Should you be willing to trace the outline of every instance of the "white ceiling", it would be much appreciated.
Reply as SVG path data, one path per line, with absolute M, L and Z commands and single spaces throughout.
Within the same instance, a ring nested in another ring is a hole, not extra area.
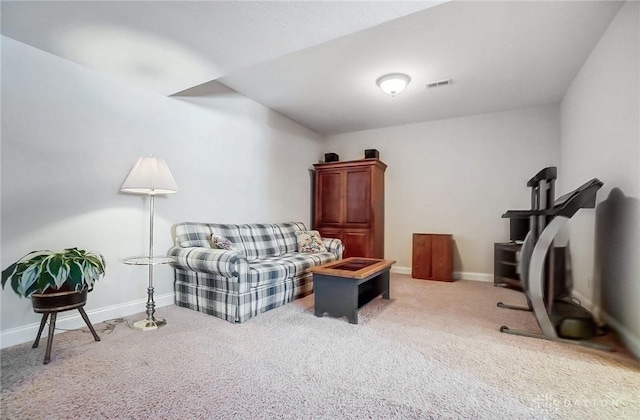
M 259 2 L 196 1 L 84 2 L 54 1 L 2 1 L 2 34 L 83 65 L 115 75 L 137 85 L 165 95 L 210 95 L 212 84 L 221 83 L 315 131 L 325 135 L 558 102 L 622 4 L 610 1 L 470 2 L 415 1 L 407 2 L 351 1 Z M 388 72 L 406 72 L 413 78 L 406 90 L 394 97 L 384 94 L 374 85 L 377 77 Z M 427 90 L 424 83 L 449 78 L 454 84 Z
M 2 0 L 2 34 L 75 62 L 118 76 L 145 88 L 167 95 L 213 80 L 240 69 L 331 40 L 403 15 L 409 14 L 441 2 L 375 2 L 215 1 L 6 1 Z

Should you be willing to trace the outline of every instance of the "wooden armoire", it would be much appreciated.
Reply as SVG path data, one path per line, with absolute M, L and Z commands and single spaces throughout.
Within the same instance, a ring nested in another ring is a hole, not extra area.
M 315 164 L 315 183 L 313 228 L 319 231 L 322 237 L 341 239 L 345 247 L 344 258 L 353 257 L 384 258 L 384 173 L 387 165 L 377 159 L 364 159 L 355 161 L 321 163 Z

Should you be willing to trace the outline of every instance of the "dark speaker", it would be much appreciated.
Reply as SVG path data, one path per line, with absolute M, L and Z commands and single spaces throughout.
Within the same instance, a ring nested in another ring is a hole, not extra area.
M 524 241 L 526 236 L 529 231 L 530 226 L 530 222 L 529 218 L 510 218 L 510 241 Z
M 379 151 L 376 149 L 366 149 L 365 152 L 365 158 L 368 159 L 379 159 Z
M 325 153 L 325 162 L 335 162 L 339 161 L 339 155 L 335 153 Z

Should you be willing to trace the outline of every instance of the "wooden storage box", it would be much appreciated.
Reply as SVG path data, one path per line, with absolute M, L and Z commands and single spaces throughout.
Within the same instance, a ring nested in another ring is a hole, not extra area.
M 413 233 L 413 240 L 412 265 L 412 277 L 418 279 L 422 279 L 442 281 L 453 281 L 453 240 L 451 234 L 425 234 Z

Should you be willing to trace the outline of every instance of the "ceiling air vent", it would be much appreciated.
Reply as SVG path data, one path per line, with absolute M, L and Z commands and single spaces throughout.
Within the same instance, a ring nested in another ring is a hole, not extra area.
M 453 80 L 451 79 L 446 79 L 444 80 L 436 81 L 425 84 L 426 88 L 433 88 L 441 86 L 449 85 L 453 83 Z

